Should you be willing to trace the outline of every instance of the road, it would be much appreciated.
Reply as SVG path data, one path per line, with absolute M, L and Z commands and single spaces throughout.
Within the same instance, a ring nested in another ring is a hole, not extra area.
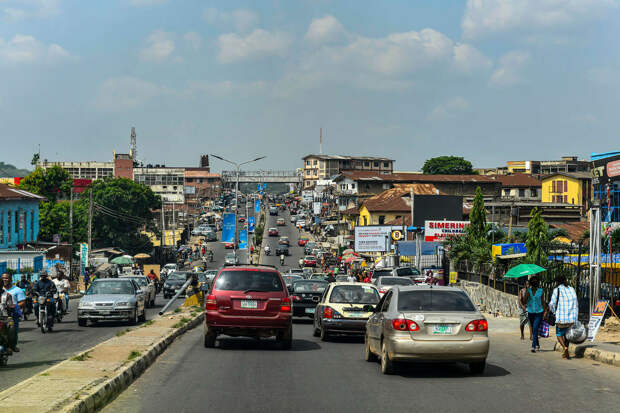
M 70 302 L 70 312 L 60 324 L 56 324 L 52 333 L 42 334 L 33 320 L 20 323 L 19 345 L 20 352 L 10 357 L 8 366 L 2 368 L 0 384 L 1 391 L 28 378 L 48 368 L 53 365 L 114 336 L 117 332 L 130 327 L 127 323 L 119 322 L 113 322 L 99 323 L 85 327 L 78 326 L 76 309 L 79 300 L 75 299 Z M 220 242 L 211 242 L 210 246 L 214 251 L 214 262 L 209 264 L 209 268 L 219 268 L 223 262 L 225 250 Z M 157 297 L 155 307 L 147 309 L 147 320 L 155 317 L 167 301 L 159 293 Z M 169 310 L 170 312 L 183 303 L 183 299 L 178 299 Z
M 274 236 L 270 237 L 265 232 L 265 239 L 262 246 L 269 245 L 273 254 L 269 256 L 263 255 L 261 264 L 273 265 L 277 267 L 282 273 L 286 272 L 290 268 L 299 268 L 299 260 L 303 255 L 303 247 L 299 247 L 297 244 L 299 236 L 299 230 L 290 223 L 290 214 L 287 209 L 286 211 L 279 211 L 279 216 L 272 216 L 267 212 L 266 218 L 267 218 L 266 228 L 276 227 L 279 232 L 279 237 Z M 283 266 L 280 265 L 280 257 L 275 255 L 275 250 L 278 245 L 278 240 L 280 236 L 285 236 L 289 237 L 290 245 L 289 251 L 290 255 L 285 257 L 285 262 Z M 285 218 L 286 226 L 277 227 L 276 222 L 277 218 Z

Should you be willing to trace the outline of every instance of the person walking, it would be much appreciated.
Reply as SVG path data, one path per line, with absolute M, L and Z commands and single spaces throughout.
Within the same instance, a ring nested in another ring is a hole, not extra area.
M 536 276 L 530 279 L 530 287 L 526 290 L 524 298 L 526 302 L 526 308 L 530 325 L 532 330 L 532 337 L 531 352 L 534 353 L 540 349 L 538 330 L 543 319 L 543 315 L 545 310 L 544 306 L 543 293 L 542 289 L 539 288 L 539 280 Z
M 558 275 L 555 279 L 557 286 L 553 291 L 547 310 L 551 310 L 555 315 L 556 327 L 556 336 L 558 341 L 563 348 L 562 358 L 569 359 L 568 342 L 565 336 L 569 327 L 577 321 L 578 313 L 578 304 L 576 292 L 573 287 L 568 285 L 566 279 L 563 275 Z
M 521 340 L 524 340 L 524 332 L 525 324 L 529 326 L 529 336 L 530 342 L 532 339 L 532 326 L 529 322 L 528 314 L 527 309 L 527 300 L 525 299 L 525 295 L 527 291 L 530 286 L 529 280 L 526 280 L 525 283 L 524 288 L 520 289 L 518 295 L 518 303 L 520 308 L 519 313 Z

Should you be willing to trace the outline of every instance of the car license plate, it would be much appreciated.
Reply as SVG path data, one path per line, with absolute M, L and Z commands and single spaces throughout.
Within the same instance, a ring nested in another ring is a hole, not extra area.
M 446 325 L 441 324 L 437 325 L 434 325 L 433 328 L 433 334 L 452 334 L 452 328 L 450 325 Z
M 356 318 L 361 318 L 363 317 L 363 313 L 361 312 L 350 312 L 348 313 L 349 317 Z
M 111 314 L 111 311 L 105 310 L 101 310 L 99 311 L 101 315 L 107 315 Z
M 315 308 L 306 308 L 305 311 L 306 314 L 314 314 L 315 312 Z
M 257 309 L 257 301 L 255 300 L 241 300 L 241 308 L 253 309 Z

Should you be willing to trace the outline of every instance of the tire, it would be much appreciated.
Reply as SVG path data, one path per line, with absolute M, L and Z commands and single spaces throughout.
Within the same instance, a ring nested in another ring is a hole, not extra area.
M 145 322 L 146 320 L 146 309 L 143 309 L 143 311 L 139 318 L 140 323 L 141 322 Z
M 320 333 L 319 333 L 321 341 L 325 341 L 324 342 L 328 341 L 330 337 L 328 332 L 322 327 L 320 329 Z
M 288 350 L 292 348 L 292 341 L 293 339 L 292 324 L 289 328 L 279 333 L 278 332 L 277 341 L 279 342 L 283 349 Z
M 476 375 L 481 374 L 484 372 L 486 365 L 486 360 L 481 362 L 469 363 L 469 369 L 471 374 L 475 374 Z
M 151 308 L 155 307 L 155 300 L 157 299 L 153 298 L 153 300 L 151 302 Z
M 314 328 L 313 332 L 313 336 L 315 337 L 319 337 L 320 335 L 320 330 L 316 328 Z
M 207 348 L 214 348 L 215 346 L 216 341 L 217 337 L 217 334 L 209 331 L 207 327 L 205 327 L 205 331 L 203 335 L 204 343 L 204 347 Z
M 3 355 L 4 356 L 0 356 L 0 367 L 8 366 L 7 365 L 8 361 L 8 357 Z
M 82 318 L 78 318 L 78 325 L 81 327 L 85 327 L 87 324 L 87 320 Z
M 389 375 L 394 373 L 394 365 L 393 361 L 389 359 L 389 356 L 386 348 L 385 343 L 382 343 L 381 364 L 381 372 L 384 374 Z
M 378 358 L 371 350 L 368 336 L 367 334 L 365 337 L 365 344 L 364 359 L 368 362 L 376 362 Z
M 133 316 L 130 320 L 130 325 L 136 325 L 138 322 L 138 317 L 139 319 L 138 312 L 137 308 L 136 308 L 133 314 Z

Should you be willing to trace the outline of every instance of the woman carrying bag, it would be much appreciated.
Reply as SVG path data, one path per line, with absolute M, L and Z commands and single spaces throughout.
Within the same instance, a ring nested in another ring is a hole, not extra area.
M 578 305 L 576 292 L 573 287 L 567 285 L 566 278 L 560 274 L 555 280 L 558 285 L 553 291 L 552 297 L 548 307 L 555 315 L 557 341 L 562 345 L 564 351 L 562 355 L 563 358 L 569 359 L 568 342 L 566 339 L 566 333 L 571 326 L 577 321 L 578 313 Z
M 539 281 L 537 277 L 532 277 L 530 280 L 530 286 L 523 295 L 523 299 L 526 303 L 526 308 L 532 331 L 532 337 L 531 352 L 534 353 L 540 349 L 539 340 L 539 328 L 542 321 L 545 310 L 545 303 L 543 299 L 543 292 L 541 288 L 539 288 Z

